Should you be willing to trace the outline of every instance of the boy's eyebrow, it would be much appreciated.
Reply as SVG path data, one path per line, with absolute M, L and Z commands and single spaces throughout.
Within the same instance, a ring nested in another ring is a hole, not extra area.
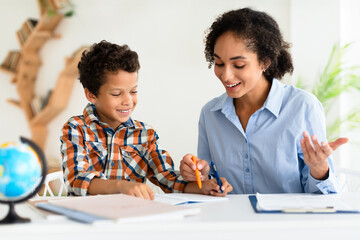
M 236 57 L 231 57 L 230 60 L 245 59 L 247 59 L 243 56 L 234 56 Z M 216 54 L 214 52 L 214 57 L 219 58 L 217 59 L 221 59 L 221 57 L 220 57 Z
M 123 88 L 113 88 L 113 89 L 110 89 L 112 92 L 113 90 L 124 90 Z M 130 88 L 130 89 L 133 89 L 138 87 L 138 85 L 136 85 Z M 125 89 L 125 90 L 127 90 Z

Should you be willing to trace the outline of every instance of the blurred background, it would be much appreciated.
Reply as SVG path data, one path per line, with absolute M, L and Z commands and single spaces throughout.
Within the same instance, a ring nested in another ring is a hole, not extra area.
M 139 54 L 141 66 L 139 74 L 139 102 L 132 118 L 149 123 L 156 129 L 160 137 L 161 147 L 168 150 L 178 168 L 181 157 L 187 153 L 196 153 L 198 117 L 202 106 L 208 101 L 225 91 L 205 61 L 203 40 L 206 30 L 217 16 L 229 10 L 247 7 L 266 12 L 275 18 L 279 25 L 286 41 L 292 43 L 291 51 L 294 60 L 295 70 L 292 76 L 286 76 L 283 81 L 290 84 L 299 84 L 299 78 L 304 89 L 321 94 L 325 87 L 343 93 L 338 95 L 331 93 L 325 96 L 324 102 L 328 108 L 327 119 L 329 126 L 339 118 L 342 125 L 329 129 L 331 137 L 346 136 L 350 138 L 350 142 L 333 155 L 336 166 L 360 170 L 360 130 L 359 126 L 360 118 L 356 111 L 360 102 L 358 69 L 352 66 L 360 65 L 360 32 L 358 28 L 360 21 L 360 1 L 354 0 L 186 0 L 71 0 L 73 15 L 63 19 L 54 31 L 62 37 L 49 39 L 40 51 L 42 64 L 37 74 L 35 92 L 39 96 L 44 96 L 55 86 L 59 73 L 64 67 L 64 59 L 81 46 L 105 40 L 122 45 L 127 44 Z M 0 27 L 1 35 L 0 62 L 4 61 L 9 51 L 20 49 L 16 33 L 27 18 L 39 18 L 40 14 L 36 0 L 0 0 Z M 31 134 L 23 111 L 7 103 L 7 99 L 18 99 L 16 85 L 10 83 L 12 76 L 0 71 L 0 107 L 1 111 L 0 142 L 15 141 L 21 136 L 30 137 Z M 48 133 L 45 149 L 46 156 L 54 162 L 60 163 L 60 131 L 64 123 L 72 116 L 81 114 L 87 102 L 81 85 L 77 79 L 72 89 L 68 106 L 48 124 Z M 343 90 L 340 84 L 347 76 L 353 77 L 350 86 Z M 355 111 L 348 125 L 343 121 L 352 111 Z M 326 82 L 319 83 L 319 79 L 331 79 Z M 331 58 L 334 45 L 338 47 Z M 326 68 L 330 58 L 332 61 L 330 67 Z M 352 44 L 343 49 L 348 42 Z

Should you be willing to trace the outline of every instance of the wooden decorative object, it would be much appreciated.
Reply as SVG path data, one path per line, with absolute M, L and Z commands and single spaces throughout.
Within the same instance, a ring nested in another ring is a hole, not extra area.
M 35 93 L 35 86 L 38 70 L 41 65 L 41 60 L 39 52 L 48 39 L 53 38 L 57 38 L 60 36 L 53 33 L 64 16 L 56 12 L 62 1 L 56 0 L 37 0 L 41 15 L 39 20 L 33 19 L 27 19 L 23 24 L 16 34 L 21 47 L 21 51 L 10 51 L 8 55 L 0 66 L 0 70 L 12 75 L 11 83 L 16 83 L 19 100 L 8 100 L 9 103 L 21 108 L 23 110 L 32 134 L 31 139 L 36 143 L 44 150 L 47 136 L 47 124 L 53 119 L 67 106 L 73 84 L 77 76 L 77 65 L 81 57 L 82 53 L 87 47 L 80 47 L 70 58 L 66 58 L 65 67 L 59 75 L 56 85 L 49 96 L 44 105 L 35 111 L 34 105 Z M 50 7 L 53 10 L 51 15 L 47 14 Z

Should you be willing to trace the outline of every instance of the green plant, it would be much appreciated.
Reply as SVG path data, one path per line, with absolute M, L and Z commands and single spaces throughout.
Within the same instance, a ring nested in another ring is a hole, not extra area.
M 54 16 L 55 15 L 59 13 L 63 15 L 65 17 L 70 17 L 74 15 L 74 7 L 73 3 L 69 0 L 57 0 L 52 2 L 52 4 L 50 4 L 48 0 L 40 0 L 40 3 L 46 10 L 48 17 Z
M 341 47 L 337 43 L 333 48 L 329 59 L 324 69 L 321 73 L 319 79 L 312 88 L 311 91 L 320 101 L 324 107 L 325 113 L 327 116 L 335 101 L 343 93 L 353 91 L 360 91 L 360 73 L 359 75 L 360 65 L 348 66 L 344 59 L 344 57 L 351 44 L 347 44 Z M 337 117 L 334 121 L 327 125 L 327 134 L 329 142 L 337 138 L 341 129 L 344 133 L 350 131 L 356 128 L 360 128 L 360 108 L 353 109 L 344 118 Z M 305 86 L 303 86 L 301 78 L 299 78 L 295 86 L 308 90 Z

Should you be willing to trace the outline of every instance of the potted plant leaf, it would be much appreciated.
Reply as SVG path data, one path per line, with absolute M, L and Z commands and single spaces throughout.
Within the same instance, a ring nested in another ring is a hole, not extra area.
M 349 66 L 344 59 L 346 53 L 349 49 L 351 44 L 347 44 L 343 46 L 336 44 L 333 48 L 327 64 L 321 73 L 318 80 L 310 90 L 302 84 L 301 78 L 297 81 L 296 86 L 311 92 L 316 96 L 323 105 L 326 116 L 327 116 L 334 103 L 342 93 L 349 92 L 360 91 L 360 65 L 353 65 Z M 327 123 L 327 133 L 328 141 L 334 140 L 339 136 L 340 132 L 345 133 L 357 128 L 360 128 L 360 107 L 356 106 L 348 113 L 344 116 L 339 116 L 332 121 Z

